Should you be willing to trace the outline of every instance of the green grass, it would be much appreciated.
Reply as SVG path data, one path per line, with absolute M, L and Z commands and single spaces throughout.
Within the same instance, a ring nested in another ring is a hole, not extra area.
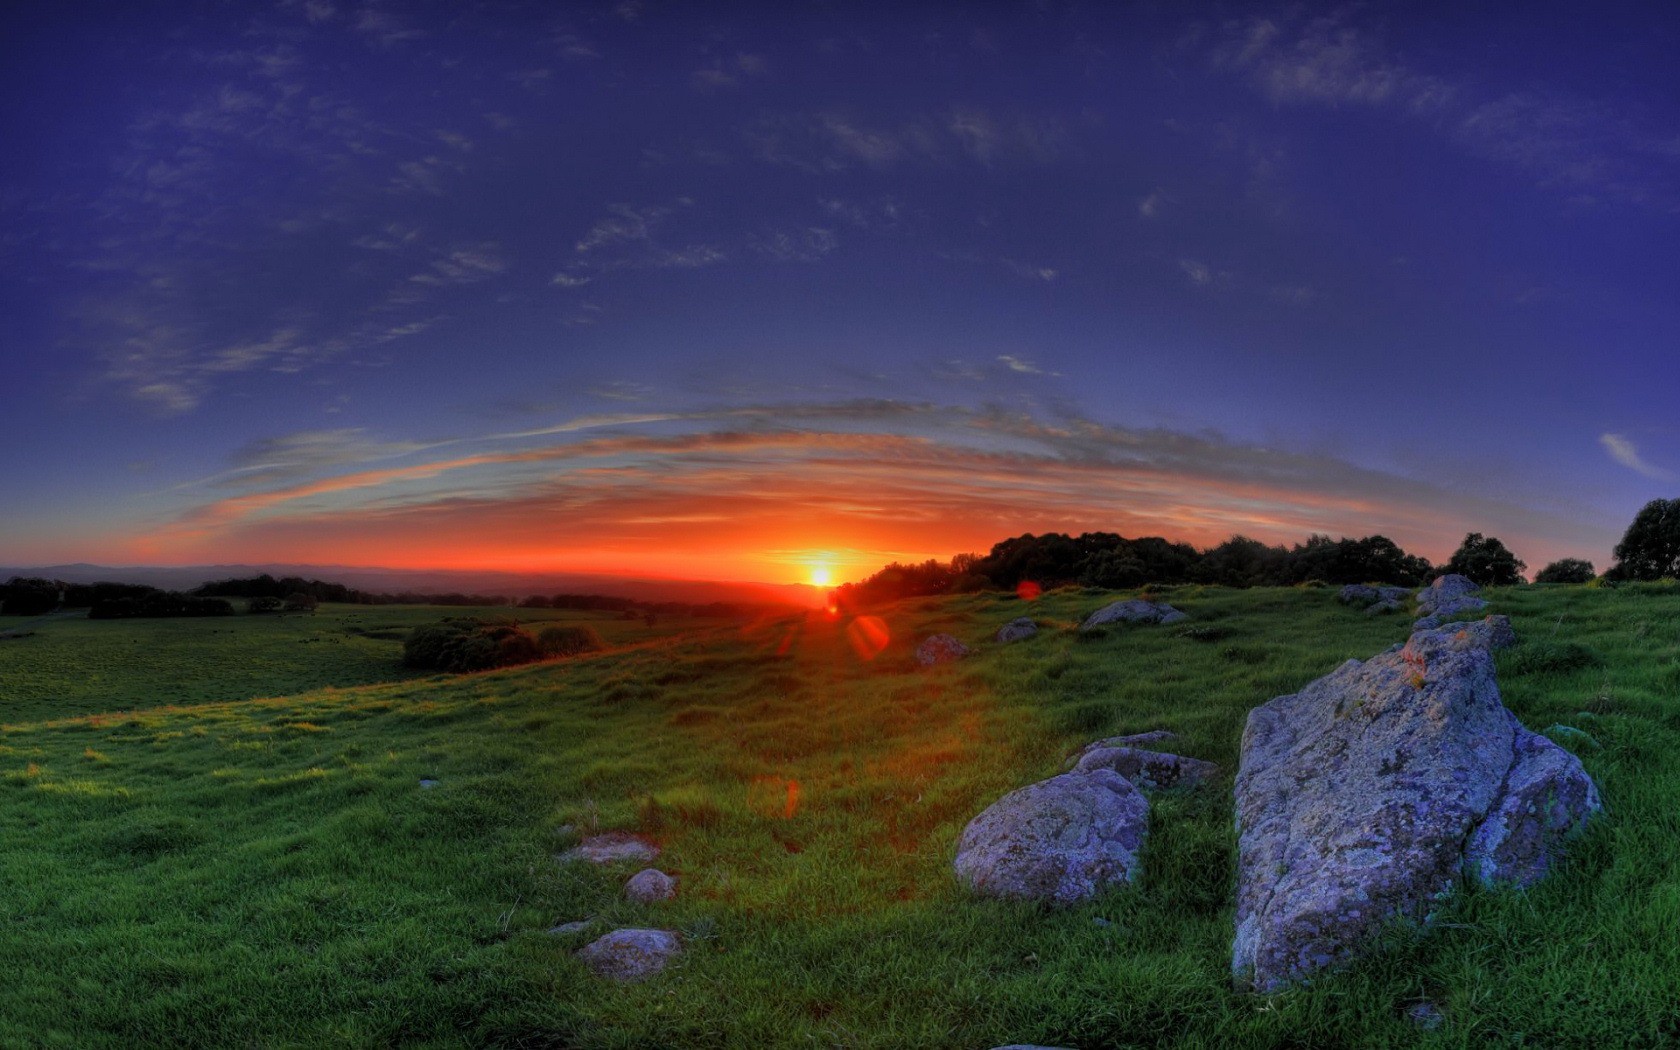
M 712 1046 L 985 1047 L 1016 1040 L 1073 1046 L 1665 1046 L 1680 1039 L 1680 589 L 1514 588 L 1489 595 L 1526 641 L 1499 658 L 1505 701 L 1534 729 L 1561 722 L 1591 732 L 1602 747 L 1582 755 L 1609 808 L 1555 876 L 1528 893 L 1464 892 L 1427 938 L 1396 936 L 1389 951 L 1310 987 L 1270 998 L 1233 993 L 1228 976 L 1234 853 L 1229 790 L 1247 709 L 1404 638 L 1407 617 L 1368 618 L 1326 590 L 1182 588 L 1164 592 L 1208 637 L 1169 627 L 1116 627 L 1085 641 L 1071 627 L 1112 594 L 1057 591 L 1031 604 L 989 595 L 905 602 L 882 613 L 894 640 L 873 662 L 854 654 L 841 624 L 816 616 L 608 640 L 615 652 L 462 678 L 399 681 L 271 699 L 261 673 L 206 658 L 204 675 L 246 675 L 194 707 L 86 714 L 114 693 L 78 693 L 76 672 L 36 660 L 28 675 L 59 684 L 0 731 L 0 1046 Z M 1066 911 L 969 899 L 949 873 L 955 839 L 971 816 L 1004 792 L 1060 770 L 1072 750 L 1100 734 L 1176 729 L 1181 752 L 1220 763 L 1226 774 L 1209 788 L 1154 800 L 1142 882 Z M 665 846 L 660 866 L 682 878 L 676 902 L 633 906 L 621 896 L 626 869 L 559 867 L 552 856 L 575 839 L 564 827 L 645 831 Z M 686 955 L 658 979 L 627 987 L 592 979 L 570 952 L 616 924 L 681 930 Z M 238 633 L 220 650 L 290 675 L 337 647 L 280 634 Z M 937 629 L 982 649 L 950 668 L 915 670 L 909 648 Z M 60 650 L 68 661 L 166 625 L 69 623 L 45 631 L 104 629 Z M 1004 648 L 989 642 L 995 627 L 1026 612 L 1041 620 L 1038 636 Z M 170 622 L 184 648 L 195 630 L 279 631 L 254 620 Z M 1402 1014 L 1427 997 L 1450 1018 L 1437 1033 L 1417 1033 Z M 0 643 L 0 691 L 11 688 L 15 652 L 40 637 Z M 597 918 L 595 932 L 563 939 L 545 933 L 555 922 Z
M 323 605 L 314 615 L 242 615 L 229 618 L 90 621 L 84 615 L 27 622 L 32 637 L 0 640 L 0 722 L 30 721 L 121 710 L 289 695 L 332 686 L 340 688 L 430 675 L 401 668 L 402 641 L 412 627 L 452 616 L 513 617 L 526 624 L 587 623 L 611 645 L 631 644 L 714 621 L 668 617 L 652 628 L 611 614 L 530 609 L 472 609 L 413 606 Z M 0 616 L 0 632 L 14 629 L 27 621 Z

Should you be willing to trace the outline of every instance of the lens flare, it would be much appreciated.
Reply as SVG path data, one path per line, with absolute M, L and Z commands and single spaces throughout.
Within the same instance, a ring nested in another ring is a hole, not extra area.
M 890 640 L 890 633 L 884 621 L 876 616 L 865 615 L 855 618 L 846 628 L 847 638 L 857 655 L 865 661 L 872 661 L 886 647 Z

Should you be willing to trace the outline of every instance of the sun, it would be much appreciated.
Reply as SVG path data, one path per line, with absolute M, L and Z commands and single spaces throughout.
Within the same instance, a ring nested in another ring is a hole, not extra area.
M 819 587 L 828 587 L 832 585 L 833 579 L 832 569 L 826 565 L 816 565 L 811 567 L 809 581 L 812 586 Z

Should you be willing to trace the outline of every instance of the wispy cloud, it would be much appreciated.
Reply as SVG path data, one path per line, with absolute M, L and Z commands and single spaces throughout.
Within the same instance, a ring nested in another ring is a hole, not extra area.
M 1623 435 L 1615 433 L 1605 433 L 1599 436 L 1600 444 L 1615 462 L 1633 471 L 1652 479 L 1666 481 L 1673 480 L 1676 476 L 1675 472 L 1653 465 L 1645 460 L 1635 443 Z
M 949 164 L 965 161 L 989 165 L 1006 162 L 1040 164 L 1052 162 L 1071 150 L 1067 128 L 1058 118 L 1019 111 L 997 111 L 967 106 L 890 125 L 872 123 L 847 112 L 832 110 L 804 116 L 763 119 L 748 125 L 742 133 L 755 156 L 766 162 L 814 170 L 842 170 L 855 167 L 886 168 L 909 162 Z

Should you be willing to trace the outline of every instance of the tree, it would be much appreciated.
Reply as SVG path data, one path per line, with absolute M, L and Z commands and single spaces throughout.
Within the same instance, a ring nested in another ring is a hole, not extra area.
M 317 600 L 313 595 L 303 592 L 295 592 L 285 596 L 283 608 L 285 612 L 302 612 L 315 613 L 318 604 Z
M 1595 576 L 1594 567 L 1590 561 L 1573 558 L 1565 558 L 1549 564 L 1539 571 L 1534 578 L 1535 583 L 1565 583 L 1576 584 L 1590 582 Z
M 13 577 L 4 587 L 0 587 L 0 615 L 35 616 L 51 612 L 59 606 L 61 597 L 61 585 L 56 581 L 38 578 Z
M 1606 575 L 1614 579 L 1653 580 L 1665 578 L 1680 578 L 1680 498 L 1670 500 L 1658 499 L 1650 501 L 1639 511 L 1614 550 L 1617 563 Z
M 1522 572 L 1527 565 L 1515 556 L 1500 540 L 1477 533 L 1469 533 L 1447 564 L 1444 571 L 1462 575 L 1483 586 L 1497 586 L 1517 584 L 1523 582 Z

